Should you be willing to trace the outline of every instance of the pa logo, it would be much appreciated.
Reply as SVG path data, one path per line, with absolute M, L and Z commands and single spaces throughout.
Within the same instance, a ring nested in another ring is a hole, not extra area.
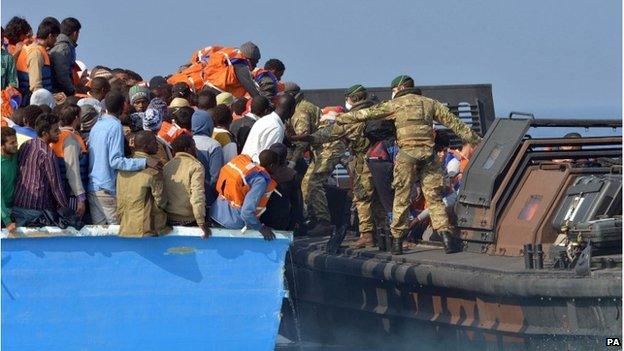
M 621 340 L 618 338 L 606 338 L 606 346 L 621 347 L 622 345 Z

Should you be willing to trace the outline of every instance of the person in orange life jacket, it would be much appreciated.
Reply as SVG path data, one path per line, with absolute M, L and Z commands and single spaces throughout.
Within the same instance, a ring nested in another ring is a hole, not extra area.
M 81 218 L 84 214 L 86 209 L 86 193 L 84 187 L 88 180 L 88 151 L 84 142 L 77 130 L 80 125 L 80 107 L 71 104 L 62 106 L 59 113 L 60 121 L 60 135 L 58 141 L 50 145 L 55 154 L 58 159 L 60 172 L 66 195 L 69 195 L 69 208 L 76 211 L 77 215 Z
M 53 87 L 52 93 L 63 93 L 67 96 L 74 95 L 76 91 L 74 84 L 79 83 L 79 78 L 77 74 L 78 68 L 76 61 L 76 48 L 81 26 L 80 22 L 72 16 L 63 20 L 60 27 L 61 33 L 57 38 L 55 45 L 49 52 L 52 67 Z
M 53 47 L 60 32 L 60 27 L 53 22 L 44 20 L 39 26 L 37 33 L 37 39 L 31 44 L 24 47 L 21 51 L 16 61 L 16 67 L 18 76 L 20 92 L 23 94 L 22 106 L 29 104 L 30 94 L 36 90 L 41 88 L 52 91 L 52 72 L 50 64 L 50 59 L 46 50 Z
M 150 80 L 148 85 L 151 91 L 152 98 L 160 98 L 167 104 L 171 103 L 172 97 L 172 93 L 171 91 L 172 87 L 163 76 L 155 76 Z
M 273 240 L 276 236 L 271 229 L 260 222 L 259 218 L 265 210 L 269 199 L 277 184 L 271 177 L 272 172 L 278 165 L 279 161 L 276 152 L 269 150 L 265 150 L 259 155 L 260 165 L 254 163 L 248 155 L 239 155 L 222 168 L 217 183 L 217 190 L 219 196 L 212 206 L 210 212 L 211 218 L 218 224 L 229 229 L 258 230 L 266 240 Z
M 253 42 L 246 42 L 240 46 L 239 59 L 230 57 L 228 60 L 228 66 L 222 66 L 222 69 L 229 69 L 229 63 L 231 63 L 237 82 L 237 88 L 229 92 L 238 97 L 248 94 L 252 98 L 260 94 L 254 81 L 251 71 L 255 68 L 261 57 L 259 48 Z M 205 83 L 218 94 L 218 93 L 223 91 L 224 87 L 215 87 L 209 80 Z M 219 60 L 223 57 L 217 53 L 218 54 L 211 54 L 208 64 L 209 67 L 213 60 Z M 222 72 L 213 71 L 214 77 L 219 78 Z M 219 52 L 225 52 L 226 48 Z M 244 57 L 240 57 L 240 53 Z
M 19 54 L 22 49 L 25 45 L 29 45 L 32 41 L 33 32 L 32 28 L 28 22 L 23 18 L 15 16 L 16 17 L 11 18 L 7 24 L 4 35 L 7 39 L 8 43 L 7 48 L 8 52 L 16 58 Z
M 200 162 L 195 158 L 196 152 L 195 142 L 190 135 L 184 134 L 174 140 L 172 144 L 173 151 L 176 156 L 166 164 L 163 170 L 165 196 L 167 199 L 166 209 L 169 225 L 199 226 L 203 233 L 202 238 L 208 238 L 211 234 L 205 208 L 204 169 Z
M 192 134 L 190 130 L 186 130 L 178 125 L 176 116 L 180 111 L 184 114 L 192 116 L 194 110 L 188 105 L 188 101 L 182 98 L 174 98 L 163 118 L 163 121 L 157 134 L 157 138 L 166 145 L 168 153 L 171 154 L 171 143 L 179 136 L 184 133 Z

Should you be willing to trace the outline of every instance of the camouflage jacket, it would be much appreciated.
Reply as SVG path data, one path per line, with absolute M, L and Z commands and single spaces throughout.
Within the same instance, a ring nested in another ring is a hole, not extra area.
M 319 130 L 312 135 L 314 139 L 314 144 L 323 144 L 339 140 L 343 140 L 347 147 L 351 150 L 353 154 L 362 154 L 366 153 L 370 145 L 368 138 L 363 134 L 366 126 L 366 122 L 358 122 L 360 123 L 346 124 L 339 125 L 335 123 L 319 129 Z M 371 100 L 366 100 L 354 105 L 350 111 L 351 112 L 362 110 L 370 107 L 374 104 Z
M 295 111 L 290 121 L 296 134 L 298 135 L 303 134 L 311 134 L 316 132 L 319 122 L 321 114 L 321 109 L 313 104 L 304 99 L 303 99 L 297 103 Z M 295 162 L 298 160 L 309 147 L 308 143 L 302 142 L 296 142 L 294 151 L 292 153 L 290 159 Z
M 341 114 L 336 117 L 336 122 L 339 126 L 346 125 L 356 125 L 367 120 L 380 119 L 393 120 L 396 128 L 397 142 L 401 151 L 416 158 L 422 158 L 422 155 L 433 155 L 434 140 L 433 125 L 434 120 L 442 124 L 451 130 L 458 136 L 474 145 L 480 142 L 480 137 L 475 133 L 446 107 L 438 101 L 415 94 L 406 94 L 366 109 Z

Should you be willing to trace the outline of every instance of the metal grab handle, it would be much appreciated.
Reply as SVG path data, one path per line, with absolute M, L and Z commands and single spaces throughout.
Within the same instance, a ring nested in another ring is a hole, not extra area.
M 530 117 L 531 119 L 535 119 L 535 117 L 533 113 L 521 112 L 514 111 L 510 112 L 508 119 L 513 119 L 513 116 L 521 116 Z

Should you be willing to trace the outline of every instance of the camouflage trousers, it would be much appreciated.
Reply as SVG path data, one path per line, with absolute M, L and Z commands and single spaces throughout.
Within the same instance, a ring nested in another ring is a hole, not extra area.
M 306 172 L 302 181 L 302 193 L 308 219 L 324 220 L 331 223 L 331 221 L 324 185 L 338 163 L 344 153 L 344 144 L 339 142 L 337 143 L 324 144 L 322 148 L 313 150 L 313 158 Z
M 439 161 L 432 159 L 425 161 L 415 161 L 408 156 L 400 152 L 395 161 L 393 185 L 394 191 L 393 211 L 391 227 L 391 232 L 394 238 L 402 237 L 409 229 L 409 220 L 410 200 L 412 196 L 412 189 L 415 183 L 420 179 L 421 188 L 429 210 L 432 227 L 436 230 L 451 230 L 448 216 L 442 198 L 442 192 L 444 188 L 444 177 L 443 170 Z
M 365 154 L 357 153 L 349 164 L 352 178 L 353 190 L 353 201 L 357 210 L 359 230 L 359 233 L 372 232 L 377 228 L 387 228 L 386 214 L 376 194 L 371 172 L 366 161 Z

